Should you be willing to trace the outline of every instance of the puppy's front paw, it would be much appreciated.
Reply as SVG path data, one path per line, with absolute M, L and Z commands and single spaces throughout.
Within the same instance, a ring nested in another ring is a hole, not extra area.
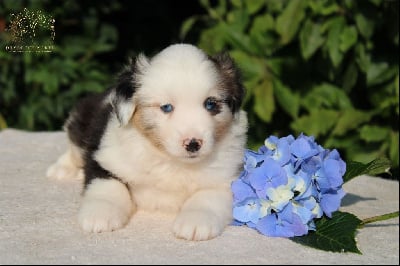
M 80 209 L 78 218 L 80 224 L 84 231 L 91 232 L 96 232 L 96 233 L 108 231 L 112 231 L 120 228 L 124 226 L 128 221 L 130 217 L 130 213 L 125 210 L 106 200 L 88 200 L 84 201 Z
M 211 239 L 221 234 L 223 230 L 225 225 L 221 222 L 215 214 L 209 211 L 182 211 L 177 217 L 174 223 L 173 227 L 173 231 L 177 238 L 182 238 L 188 240 L 206 240 Z

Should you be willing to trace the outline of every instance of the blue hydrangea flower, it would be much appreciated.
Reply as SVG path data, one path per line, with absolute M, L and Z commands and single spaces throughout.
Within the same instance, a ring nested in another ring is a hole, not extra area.
M 315 221 L 325 215 L 330 218 L 333 212 L 337 211 L 345 193 L 342 187 L 344 174 L 346 170 L 346 164 L 340 157 L 339 153 L 336 149 L 332 150 L 325 149 L 314 141 L 314 137 L 301 134 L 295 139 L 292 135 L 280 138 L 273 136 L 268 137 L 258 151 L 247 150 L 244 156 L 244 168 L 238 179 L 233 182 L 231 186 L 233 194 L 233 225 L 245 225 L 258 231 L 268 236 L 287 237 L 300 236 L 306 234 L 311 230 L 316 230 Z
M 344 190 L 342 188 L 335 190 L 334 189 L 330 189 L 321 193 L 320 204 L 320 206 L 322 210 L 326 216 L 331 217 L 333 212 L 337 210 L 340 206 L 341 201 L 345 194 Z
M 287 209 L 286 207 L 281 213 L 273 213 L 270 215 L 266 216 L 259 220 L 256 226 L 256 229 L 263 234 L 268 236 L 279 237 L 292 237 L 306 234 L 308 230 L 308 227 L 302 223 L 301 218 L 297 214 L 293 212 L 289 205 Z
M 259 216 L 260 204 L 258 199 L 256 198 L 249 198 L 236 206 L 233 211 L 233 217 L 240 222 L 247 223 L 247 222 L 251 222 L 255 224 L 258 222 Z
M 287 177 L 286 173 L 279 163 L 269 157 L 266 157 L 263 162 L 262 165 L 254 169 L 249 176 L 248 179 L 251 185 L 255 190 L 257 194 L 260 198 L 266 198 L 266 190 L 271 187 L 275 188 L 279 186 L 287 183 Z
M 281 185 L 276 188 L 270 187 L 267 189 L 266 194 L 268 198 L 271 202 L 270 205 L 272 209 L 276 212 L 282 211 L 284 208 L 289 202 L 293 197 L 294 195 L 293 191 L 285 186 Z
M 235 203 L 239 203 L 243 201 L 248 198 L 256 198 L 257 196 L 254 189 L 250 186 L 250 184 L 245 183 L 242 179 L 238 179 L 233 182 L 232 181 L 231 187 L 233 194 L 233 202 Z
M 290 151 L 290 144 L 288 140 L 283 138 L 279 139 L 275 136 L 271 136 L 265 140 L 265 146 L 268 150 L 272 151 L 271 158 L 278 162 L 282 166 L 286 164 L 291 158 Z

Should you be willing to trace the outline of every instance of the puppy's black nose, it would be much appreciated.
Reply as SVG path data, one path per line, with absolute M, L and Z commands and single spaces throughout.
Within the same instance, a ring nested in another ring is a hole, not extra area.
M 193 138 L 191 139 L 186 139 L 184 142 L 185 149 L 189 152 L 198 152 L 196 151 L 200 150 L 202 144 L 202 140 Z

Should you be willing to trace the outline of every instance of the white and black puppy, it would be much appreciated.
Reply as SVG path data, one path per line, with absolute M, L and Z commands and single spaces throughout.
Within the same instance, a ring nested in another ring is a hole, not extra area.
M 79 223 L 86 232 L 99 232 L 115 230 L 124 226 L 137 209 L 166 211 L 177 213 L 172 230 L 178 238 L 193 240 L 207 240 L 219 235 L 232 219 L 232 203 L 231 182 L 236 179 L 242 170 L 247 128 L 247 115 L 240 107 L 245 93 L 238 70 L 228 54 L 209 56 L 194 46 L 187 44 L 176 44 L 168 47 L 149 60 L 142 54 L 122 71 L 115 86 L 102 94 L 91 96 L 80 101 L 70 115 L 64 127 L 70 140 L 69 148 L 47 172 L 47 176 L 59 179 L 66 178 L 84 178 L 84 192 L 79 214 Z

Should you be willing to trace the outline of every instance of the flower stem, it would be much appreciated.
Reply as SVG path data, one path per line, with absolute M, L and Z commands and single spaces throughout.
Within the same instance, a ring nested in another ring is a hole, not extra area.
M 386 220 L 400 216 L 399 215 L 399 211 L 395 212 L 394 212 L 381 215 L 368 218 L 362 220 L 358 227 L 359 228 L 361 228 L 366 224 L 381 221 Z

